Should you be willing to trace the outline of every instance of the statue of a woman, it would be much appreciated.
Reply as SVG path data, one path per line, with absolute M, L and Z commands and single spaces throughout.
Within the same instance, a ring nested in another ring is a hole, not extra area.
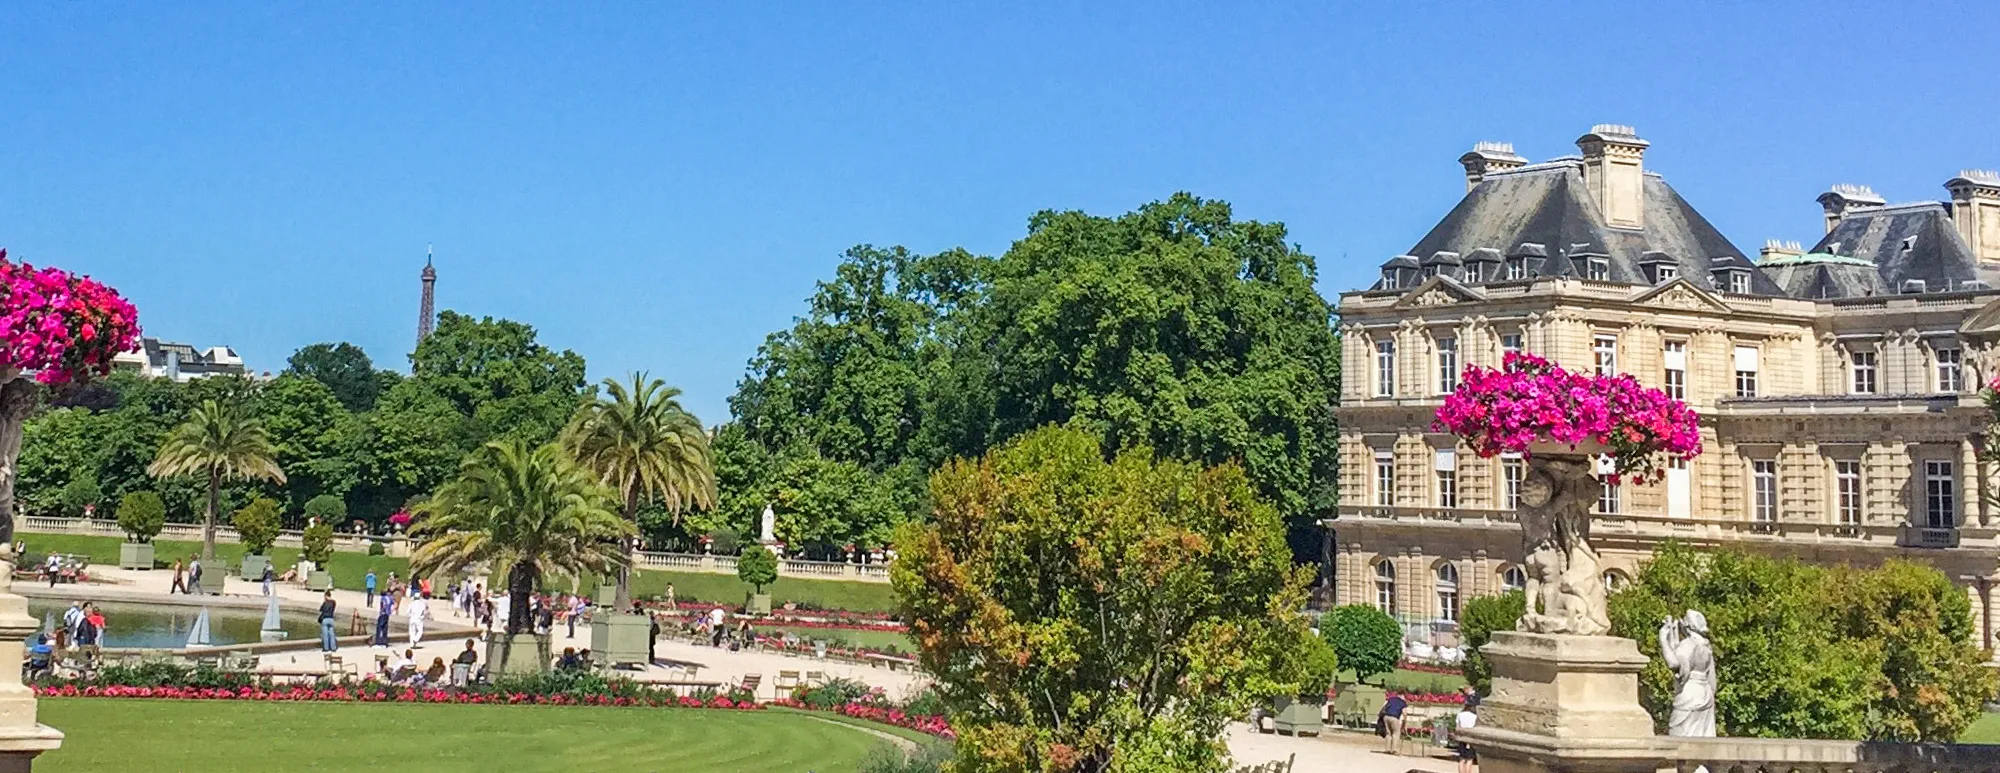
M 1716 737 L 1715 702 L 1717 681 L 1713 651 L 1708 637 L 1709 633 L 1704 614 L 1689 609 L 1681 620 L 1666 619 L 1658 633 L 1663 658 L 1676 675 L 1674 696 L 1668 727 L 1668 735 L 1679 737 Z

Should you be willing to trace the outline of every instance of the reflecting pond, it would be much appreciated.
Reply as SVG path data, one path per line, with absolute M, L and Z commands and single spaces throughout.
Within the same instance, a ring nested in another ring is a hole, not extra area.
M 96 601 L 106 620 L 102 646 L 116 648 L 147 648 L 178 649 L 183 647 L 202 607 L 195 606 Z M 259 642 L 264 610 L 219 606 L 210 606 L 210 643 L 219 646 Z M 318 627 L 310 613 L 284 611 L 280 623 L 290 639 L 318 640 Z M 71 605 L 68 600 L 31 598 L 28 603 L 29 614 L 45 624 L 52 613 L 60 626 L 62 614 Z

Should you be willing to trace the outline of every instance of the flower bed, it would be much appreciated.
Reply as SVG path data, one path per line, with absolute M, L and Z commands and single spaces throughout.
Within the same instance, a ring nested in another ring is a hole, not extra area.
M 1462 693 L 1452 692 L 1445 693 L 1425 692 L 1411 692 L 1389 691 L 1385 695 L 1400 696 L 1408 703 L 1414 705 L 1463 705 L 1465 697 Z
M 1656 389 L 1646 388 L 1630 375 L 1601 376 L 1570 372 L 1538 356 L 1509 352 L 1499 370 L 1474 366 L 1466 370 L 1458 387 L 1437 411 L 1434 426 L 1459 437 L 1482 458 L 1506 452 L 1526 453 L 1539 441 L 1574 446 L 1599 443 L 1609 449 L 1614 469 L 1606 482 L 1616 486 L 1624 477 L 1640 482 L 1662 478 L 1665 470 L 1656 464 L 1656 455 L 1686 461 L 1702 452 L 1696 414 L 1683 403 Z
M 848 703 L 832 708 L 818 708 L 793 698 L 783 698 L 772 701 L 768 704 L 808 711 L 824 711 L 864 720 L 906 728 L 948 740 L 955 740 L 956 736 L 945 717 L 938 715 L 911 714 L 895 707 L 858 702 Z
M 97 697 L 139 699 L 288 701 L 462 704 L 707 708 L 747 710 L 761 709 L 763 705 L 753 700 L 739 700 L 721 695 L 708 699 L 678 695 L 666 690 L 643 696 L 540 694 L 443 688 L 417 688 L 377 682 L 334 686 L 282 685 L 229 687 L 136 686 L 67 683 L 35 686 L 36 695 L 46 697 Z

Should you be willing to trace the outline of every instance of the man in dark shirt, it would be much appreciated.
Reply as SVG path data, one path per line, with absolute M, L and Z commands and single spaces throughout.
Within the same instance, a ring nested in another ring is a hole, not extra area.
M 1408 704 L 1403 697 L 1390 692 L 1381 710 L 1379 718 L 1385 730 L 1386 751 L 1392 755 L 1400 755 L 1400 743 L 1404 726 L 1403 714 Z
M 386 648 L 389 644 L 389 622 L 395 603 L 393 594 L 385 592 L 377 596 L 379 607 L 372 644 L 378 648 Z
M 474 665 L 477 663 L 478 657 L 476 650 L 476 640 L 472 639 L 466 639 L 464 650 L 455 658 L 454 662 L 459 664 Z
M 324 592 L 323 601 L 319 608 L 318 619 L 321 626 L 321 643 L 323 652 L 331 653 L 337 650 L 337 643 L 335 635 L 335 614 L 336 606 L 331 590 Z

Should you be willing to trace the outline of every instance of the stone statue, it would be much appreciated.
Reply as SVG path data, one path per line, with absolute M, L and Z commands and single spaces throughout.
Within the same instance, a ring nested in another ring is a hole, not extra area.
M 1679 737 L 1716 737 L 1715 701 L 1717 682 L 1713 652 L 1709 639 L 1705 617 L 1700 611 L 1688 610 L 1681 620 L 1666 619 L 1657 633 L 1664 661 L 1676 673 L 1675 690 L 1668 727 L 1668 735 Z
M 1526 632 L 1597 636 L 1609 633 L 1608 607 L 1597 554 L 1588 542 L 1590 509 L 1597 501 L 1602 485 L 1591 473 L 1593 460 L 1582 454 L 1542 453 L 1530 458 L 1528 474 L 1522 484 L 1520 517 L 1526 551 L 1527 607 L 1516 629 Z

